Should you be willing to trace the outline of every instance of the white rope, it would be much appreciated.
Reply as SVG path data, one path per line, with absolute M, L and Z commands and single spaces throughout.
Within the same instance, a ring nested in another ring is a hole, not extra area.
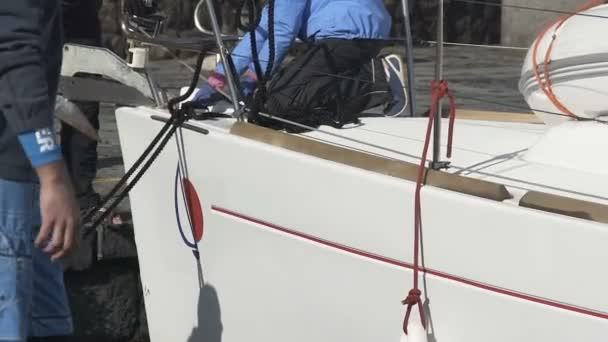
M 526 51 L 530 48 L 520 47 L 507 46 L 499 45 L 477 44 L 458 43 L 452 42 L 444 42 L 443 45 L 450 46 L 474 47 L 480 48 L 497 49 L 518 50 Z M 430 44 L 436 45 L 438 43 L 435 41 L 423 41 Z

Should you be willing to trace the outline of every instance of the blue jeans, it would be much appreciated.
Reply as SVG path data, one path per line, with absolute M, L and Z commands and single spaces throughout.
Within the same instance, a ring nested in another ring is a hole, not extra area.
M 28 337 L 38 337 L 64 335 L 71 335 L 73 330 L 71 314 L 63 281 L 63 271 L 60 263 L 53 263 L 47 255 L 34 246 L 34 240 L 41 224 L 39 200 L 39 188 L 37 184 L 15 182 L 0 179 L 0 341 L 26 341 Z

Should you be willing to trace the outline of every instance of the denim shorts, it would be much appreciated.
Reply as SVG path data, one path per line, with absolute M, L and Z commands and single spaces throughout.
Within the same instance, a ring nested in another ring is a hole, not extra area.
M 34 240 L 40 226 L 39 185 L 35 184 L 16 182 L 0 179 L 0 341 L 26 341 L 28 337 L 38 337 L 62 335 L 71 335 L 73 330 L 72 319 L 63 280 L 63 270 L 60 264 L 51 262 L 50 257 L 34 246 Z

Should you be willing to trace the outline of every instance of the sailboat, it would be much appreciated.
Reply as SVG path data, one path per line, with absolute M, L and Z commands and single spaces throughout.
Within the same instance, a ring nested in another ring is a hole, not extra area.
M 597 35 L 605 21 L 579 15 L 535 41 L 523 65 L 520 89 L 539 122 L 516 120 L 460 119 L 456 110 L 451 160 L 446 164 L 441 152 L 422 160 L 422 150 L 447 151 L 449 119 L 437 118 L 442 128 L 430 141 L 426 135 L 429 117 L 363 118 L 361 126 L 340 130 L 326 126 L 297 135 L 264 128 L 231 116 L 185 121 L 129 194 L 151 341 L 291 341 L 344 341 L 355 342 L 412 340 L 413 327 L 423 327 L 423 340 L 442 342 L 603 341 L 608 331 L 608 274 L 604 271 L 608 253 L 608 158 L 603 154 L 608 138 L 608 125 L 602 120 L 607 100 L 603 57 L 608 48 Z M 125 167 L 132 166 L 172 115 L 162 106 L 141 105 L 117 108 L 116 116 Z M 585 15 L 608 16 L 608 4 L 582 10 Z M 415 276 L 420 302 L 410 290 Z M 425 167 L 435 160 L 445 168 Z M 544 63 L 551 44 L 550 66 Z M 565 114 L 562 105 L 578 116 Z M 419 183 L 422 164 L 424 184 Z

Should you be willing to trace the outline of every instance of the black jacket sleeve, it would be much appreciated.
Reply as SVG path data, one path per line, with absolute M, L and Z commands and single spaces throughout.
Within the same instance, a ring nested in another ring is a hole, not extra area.
M 61 31 L 61 14 L 58 0 L 0 0 L 0 109 L 13 133 L 18 134 L 52 126 L 54 97 L 56 93 L 61 63 L 62 36 Z

